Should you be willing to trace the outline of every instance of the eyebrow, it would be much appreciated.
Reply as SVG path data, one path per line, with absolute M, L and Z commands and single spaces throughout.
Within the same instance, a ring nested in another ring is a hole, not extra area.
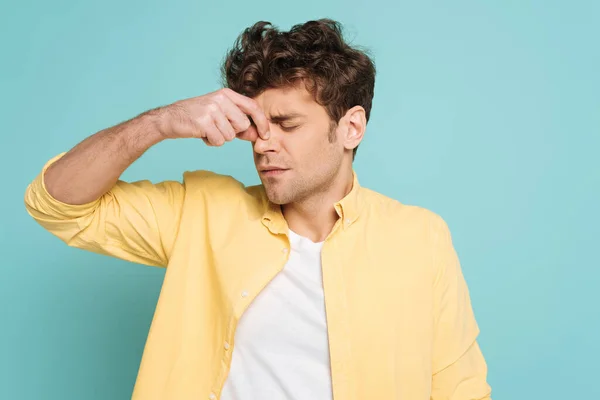
M 295 113 L 287 113 L 289 114 L 285 114 L 271 115 L 269 119 L 272 123 L 278 123 L 276 124 L 283 122 L 293 119 L 305 117 L 304 116 L 303 114 Z

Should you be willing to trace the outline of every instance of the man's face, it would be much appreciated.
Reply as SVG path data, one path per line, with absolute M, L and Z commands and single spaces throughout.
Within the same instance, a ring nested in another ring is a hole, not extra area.
M 259 138 L 253 145 L 255 164 L 269 200 L 276 204 L 287 204 L 301 201 L 326 192 L 338 175 L 344 154 L 344 147 L 338 137 L 338 133 L 325 108 L 317 103 L 303 85 L 291 87 L 267 90 L 255 98 L 270 122 L 270 137 L 267 141 Z

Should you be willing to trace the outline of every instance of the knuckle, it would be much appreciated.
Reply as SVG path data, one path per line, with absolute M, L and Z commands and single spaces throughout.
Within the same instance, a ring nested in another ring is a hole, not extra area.
M 248 129 L 252 125 L 249 119 L 247 118 L 242 118 L 238 121 L 236 121 L 236 123 L 238 130 L 244 131 Z
M 223 144 L 223 138 L 221 134 L 219 132 L 211 131 L 207 136 L 210 143 L 214 146 L 219 146 Z
M 196 118 L 196 123 L 201 127 L 205 129 L 205 128 L 211 124 L 213 119 L 211 115 L 207 114 L 203 114 Z
M 214 115 L 220 112 L 220 108 L 218 104 L 214 102 L 210 102 L 212 103 L 207 104 L 206 109 L 209 115 Z
M 236 135 L 236 133 L 233 127 L 232 126 L 228 126 L 227 130 L 225 132 L 225 139 L 228 141 L 230 141 L 234 139 Z
M 218 102 L 221 102 L 225 100 L 227 96 L 226 97 L 226 93 L 221 90 L 219 91 L 218 91 L 214 94 L 213 99 Z

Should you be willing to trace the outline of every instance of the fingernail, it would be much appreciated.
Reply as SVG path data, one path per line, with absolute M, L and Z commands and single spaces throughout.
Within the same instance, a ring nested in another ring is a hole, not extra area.
M 271 132 L 267 131 L 264 136 L 265 136 L 265 139 L 269 139 L 270 135 L 270 133 Z

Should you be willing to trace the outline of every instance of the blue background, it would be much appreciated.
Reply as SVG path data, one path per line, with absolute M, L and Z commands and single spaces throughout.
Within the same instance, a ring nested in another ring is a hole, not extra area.
M 600 3 L 595 1 L 383 1 L 379 0 L 222 2 L 133 0 L 92 2 L 27 0 L 1 3 L 0 14 L 1 73 L 0 244 L 0 399 L 129 399 L 165 270 L 127 263 L 67 247 L 30 220 L 23 206 L 24 190 L 46 161 L 91 134 L 154 107 L 218 89 L 220 60 L 239 32 L 257 20 L 268 20 L 287 30 L 292 24 L 328 16 L 344 23 L 348 39 L 371 49 L 378 68 L 373 115 L 355 163 L 362 184 L 404 202 L 428 207 L 444 217 L 452 230 L 482 332 L 480 341 L 489 365 L 489 378 L 495 399 L 600 399 L 599 363 L 600 205 Z M 180 179 L 182 171 L 203 168 L 231 175 L 248 184 L 258 183 L 248 143 L 239 141 L 220 148 L 207 148 L 199 139 L 164 142 L 149 151 L 125 173 L 124 179 Z

